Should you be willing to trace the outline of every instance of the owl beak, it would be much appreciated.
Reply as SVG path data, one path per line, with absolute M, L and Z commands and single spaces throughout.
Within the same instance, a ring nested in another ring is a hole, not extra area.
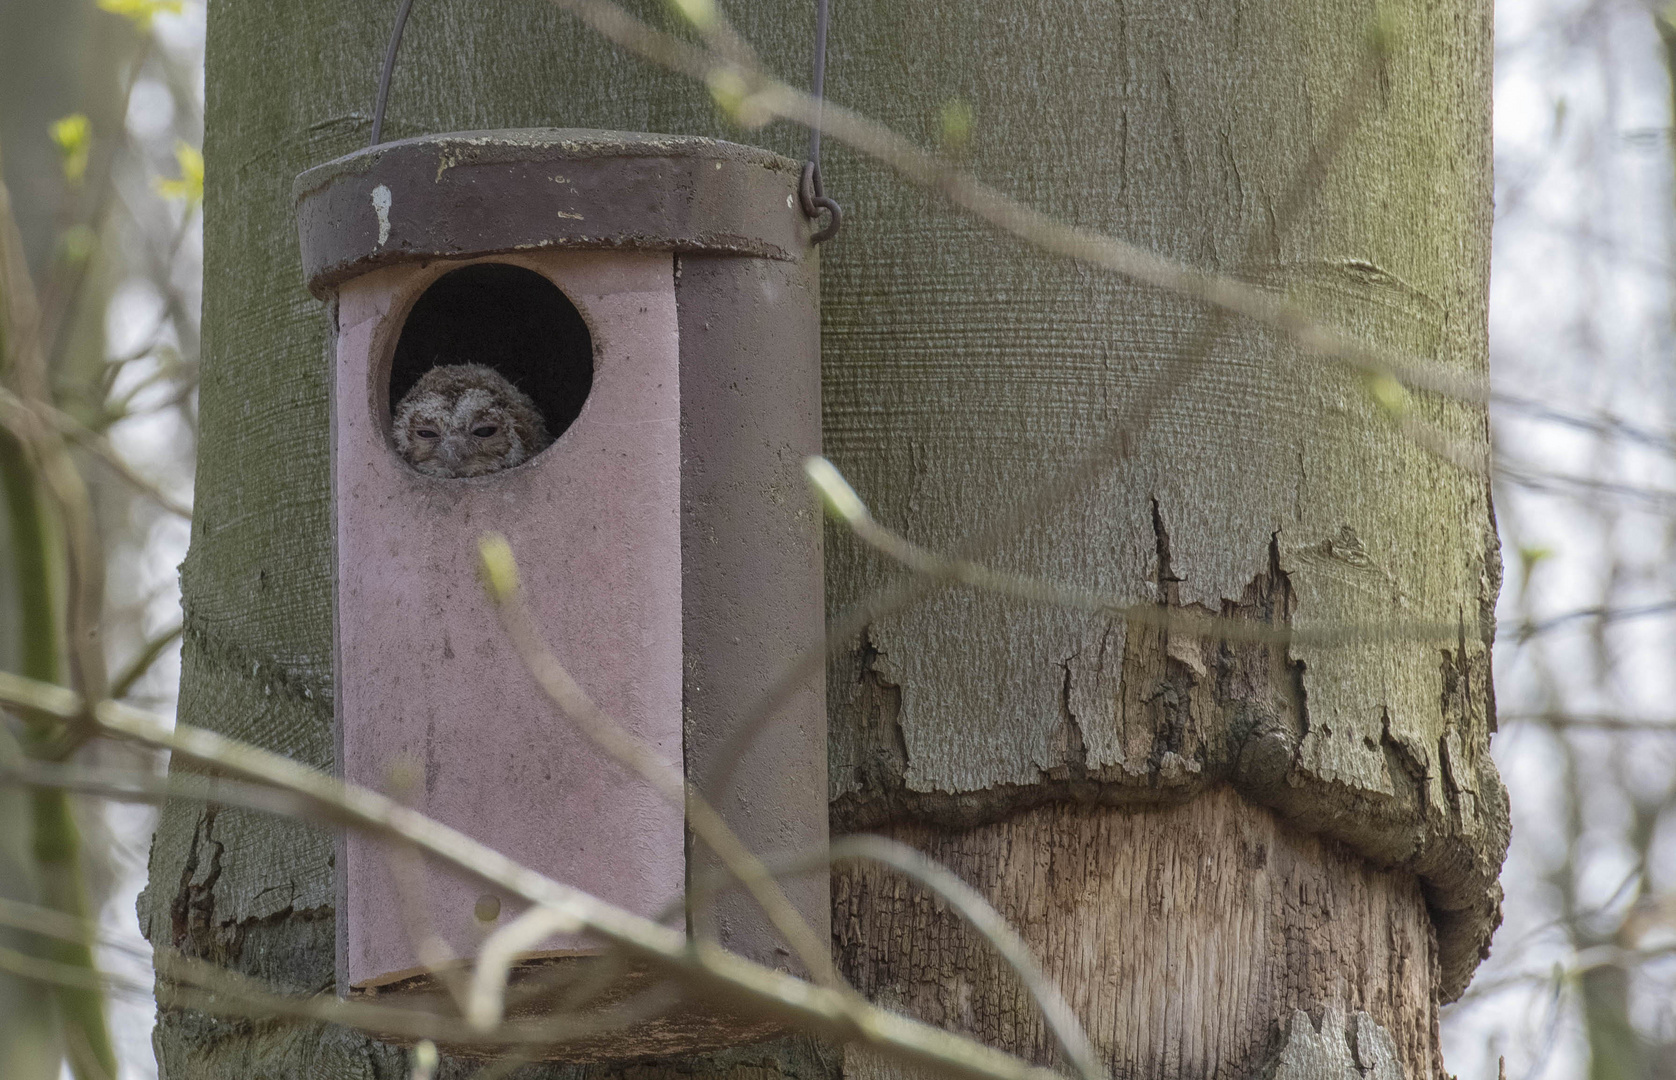
M 445 436 L 441 441 L 437 451 L 437 457 L 448 469 L 453 470 L 458 469 L 465 461 L 468 455 L 462 439 L 454 436 Z

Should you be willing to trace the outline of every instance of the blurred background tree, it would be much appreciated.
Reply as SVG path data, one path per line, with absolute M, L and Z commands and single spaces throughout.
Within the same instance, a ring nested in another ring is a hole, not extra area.
M 1512 794 L 1515 839 L 1503 873 L 1506 919 L 1472 989 L 1445 1016 L 1446 1061 L 1463 1076 L 1490 1077 L 1504 1054 L 1508 1077 L 1668 1078 L 1676 1075 L 1676 668 L 1676 550 L 1676 365 L 1672 361 L 1673 215 L 1669 11 L 1633 0 L 1545 0 L 1498 5 L 1496 215 L 1492 279 L 1492 417 L 1498 460 L 1495 495 L 1506 563 L 1496 661 L 1501 730 L 1494 751 Z
M 0 161 L 16 231 L 4 239 L 6 362 L 0 376 L 9 404 L 40 403 L 85 485 L 94 573 L 71 574 L 62 554 L 68 519 L 57 493 L 36 474 L 41 449 L 18 437 L 15 411 L 0 436 L 0 478 L 5 479 L 0 551 L 0 668 L 63 681 L 75 676 L 135 697 L 172 701 L 174 676 L 167 655 L 179 620 L 173 572 L 185 543 L 183 510 L 191 489 L 197 310 L 196 149 L 201 139 L 201 10 L 193 17 L 178 0 L 70 0 L 0 4 Z M 132 896 L 151 816 L 60 795 L 0 790 L 0 898 L 42 903 L 74 916 L 102 914 L 127 953 L 104 951 L 103 962 L 143 972 L 146 960 L 133 927 Z M 149 1066 L 149 1002 L 104 1001 L 97 989 L 66 987 L 55 993 L 0 971 L 0 1076 L 57 1078 L 67 1058 L 79 1080 Z M 73 592 L 96 614 L 81 662 L 73 662 L 65 611 Z M 86 964 L 86 947 L 34 948 L 13 932 L 3 945 L 71 964 Z M 105 744 L 76 751 L 77 762 L 133 765 L 134 753 Z M 0 759 L 18 753 L 28 729 L 0 728 Z

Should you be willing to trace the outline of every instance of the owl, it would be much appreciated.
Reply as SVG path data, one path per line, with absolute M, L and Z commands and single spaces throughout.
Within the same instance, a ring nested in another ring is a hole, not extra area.
M 395 411 L 393 435 L 398 454 L 418 471 L 433 476 L 451 478 L 480 476 L 515 466 L 531 458 L 552 443 L 541 414 L 532 400 L 495 370 L 477 363 L 434 366 L 403 396 Z

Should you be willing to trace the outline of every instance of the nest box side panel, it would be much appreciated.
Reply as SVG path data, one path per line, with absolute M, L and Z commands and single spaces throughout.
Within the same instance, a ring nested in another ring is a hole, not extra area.
M 688 777 L 752 850 L 765 855 L 824 851 L 828 825 L 824 664 L 816 663 L 792 696 L 753 732 L 742 730 L 784 671 L 804 657 L 824 655 L 823 573 L 820 511 L 803 478 L 802 461 L 820 450 L 818 263 L 813 256 L 797 262 L 681 255 L 676 283 L 681 327 L 683 615 L 687 657 L 685 721 Z M 770 966 L 794 966 L 758 907 L 740 890 L 721 895 L 709 912 L 715 937 L 725 947 Z M 823 942 L 830 916 L 828 874 L 793 877 L 784 883 L 789 897 Z M 706 848 L 693 845 L 694 874 L 719 870 Z
M 353 782 L 384 790 L 405 776 L 412 805 L 532 868 L 650 917 L 683 895 L 683 813 L 602 753 L 540 694 L 501 629 L 475 575 L 479 537 L 492 530 L 505 534 L 518 558 L 527 601 L 554 652 L 603 709 L 677 768 L 682 763 L 678 319 L 668 253 L 556 252 L 496 258 L 544 274 L 574 302 L 594 335 L 594 383 L 578 418 L 546 452 L 515 468 L 467 480 L 420 475 L 397 457 L 387 437 L 388 411 L 378 388 L 406 311 L 429 283 L 462 263 L 399 265 L 348 280 L 340 290 L 335 432 L 338 565 L 338 686 L 343 774 Z M 460 956 L 470 954 L 485 931 L 517 914 L 504 896 L 496 919 L 483 923 L 476 913 L 488 889 L 440 867 L 415 882 L 393 872 L 387 846 L 353 834 L 342 848 L 344 979 L 353 988 L 404 978 L 418 966 L 411 927 L 434 929 Z M 558 954 L 586 947 L 585 940 L 554 938 L 541 951 Z

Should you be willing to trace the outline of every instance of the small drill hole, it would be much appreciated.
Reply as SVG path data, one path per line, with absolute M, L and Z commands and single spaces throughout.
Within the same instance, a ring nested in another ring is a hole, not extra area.
M 473 911 L 474 917 L 479 923 L 491 923 L 497 921 L 500 915 L 502 906 L 499 897 L 493 894 L 486 893 L 479 896 L 475 902 Z
M 590 332 L 579 311 L 560 289 L 539 273 L 510 264 L 480 263 L 449 272 L 430 285 L 414 305 L 403 326 L 391 363 L 388 404 L 392 417 L 403 398 L 426 372 L 439 365 L 479 364 L 491 367 L 531 398 L 544 421 L 548 435 L 555 439 L 578 417 L 593 381 L 593 347 Z

